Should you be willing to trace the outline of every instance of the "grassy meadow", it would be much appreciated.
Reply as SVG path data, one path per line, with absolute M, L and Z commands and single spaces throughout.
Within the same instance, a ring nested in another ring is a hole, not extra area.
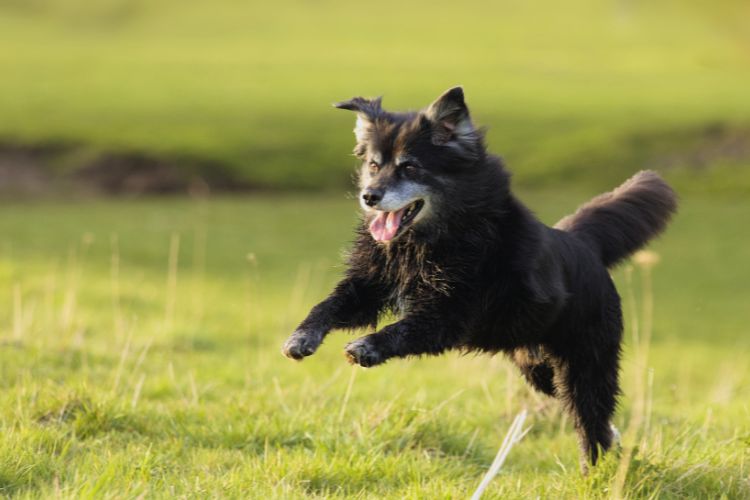
M 167 0 L 0 0 L 0 496 L 31 498 L 468 498 L 481 481 L 516 414 L 528 408 L 527 431 L 485 493 L 487 498 L 750 498 L 750 231 L 750 4 L 745 0 L 570 0 L 367 3 L 318 0 L 182 2 Z M 314 357 L 295 364 L 279 354 L 283 341 L 314 303 L 323 298 L 342 273 L 342 257 L 356 220 L 356 202 L 343 192 L 351 188 L 353 116 L 329 105 L 355 95 L 384 96 L 385 107 L 420 108 L 457 83 L 463 85 L 476 123 L 487 126 L 490 149 L 505 156 L 522 197 L 549 224 L 640 168 L 657 168 L 680 191 L 682 209 L 665 236 L 653 245 L 659 264 L 631 263 L 613 271 L 624 299 L 627 326 L 622 376 L 624 394 L 615 422 L 624 434 L 623 451 L 611 454 L 588 476 L 580 475 L 575 433 L 556 403 L 532 393 L 503 357 L 459 356 L 394 361 L 370 370 L 349 367 L 341 350 L 351 336 L 334 333 Z M 111 153 L 162 160 L 192 176 L 221 171 L 257 190 L 240 195 L 96 198 L 73 191 L 26 198 L 3 185 L 33 166 L 34 151 L 46 151 L 44 173 L 69 174 Z
M 684 199 L 681 212 L 666 236 L 652 247 L 662 259 L 651 271 L 652 287 L 644 282 L 644 269 L 631 265 L 615 270 L 628 317 L 622 378 L 625 394 L 615 422 L 625 433 L 626 454 L 612 454 L 589 477 L 580 476 L 574 431 L 555 403 L 533 394 L 505 359 L 452 354 L 432 359 L 397 360 L 369 370 L 347 366 L 341 349 L 350 336 L 334 333 L 316 355 L 298 364 L 280 356 L 281 343 L 311 305 L 322 298 L 341 273 L 340 254 L 350 237 L 356 202 L 343 196 L 263 196 L 240 198 L 7 202 L 0 204 L 0 305 L 0 493 L 22 497 L 260 497 L 468 498 L 490 464 L 516 412 L 529 408 L 529 429 L 485 494 L 489 498 L 609 498 L 617 491 L 631 498 L 747 498 L 750 493 L 750 351 L 747 237 L 736 224 L 750 215 L 747 199 L 716 200 L 698 196 Z M 534 190 L 521 195 L 549 223 L 593 193 Z

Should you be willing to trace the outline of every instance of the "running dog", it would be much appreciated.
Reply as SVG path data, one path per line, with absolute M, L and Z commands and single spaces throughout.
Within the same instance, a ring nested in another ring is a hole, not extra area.
M 359 174 L 360 201 L 363 217 L 349 255 L 347 272 L 330 296 L 315 307 L 283 346 L 283 354 L 298 361 L 314 353 L 332 329 L 376 328 L 382 312 L 394 312 L 401 320 L 349 343 L 344 351 L 350 362 L 369 368 L 395 357 L 437 355 L 449 350 L 503 353 L 512 359 L 534 389 L 560 400 L 573 417 L 585 463 L 595 464 L 600 454 L 612 446 L 615 430 L 610 426 L 619 393 L 618 374 L 623 325 L 620 298 L 608 271 L 663 231 L 677 207 L 676 193 L 653 171 L 641 171 L 619 187 L 588 202 L 552 227 L 544 226 L 511 192 L 508 172 L 500 159 L 486 151 L 482 132 L 473 125 L 461 88 L 456 86 L 420 112 L 388 112 L 382 108 L 380 99 L 353 98 L 335 107 L 356 112 L 356 156 L 363 162 Z

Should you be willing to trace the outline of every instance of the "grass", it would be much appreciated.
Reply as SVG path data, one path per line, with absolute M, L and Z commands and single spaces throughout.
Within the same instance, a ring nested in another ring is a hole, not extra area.
M 747 198 L 687 197 L 668 235 L 653 246 L 662 261 L 650 271 L 653 286 L 644 286 L 641 267 L 624 267 L 614 272 L 624 298 L 627 326 L 623 374 L 624 395 L 616 421 L 625 435 L 626 454 L 611 454 L 589 477 L 581 477 L 573 429 L 556 405 L 532 393 L 505 359 L 451 354 L 438 358 L 393 361 L 372 370 L 351 369 L 341 353 L 348 336 L 335 333 L 315 356 L 297 365 L 279 355 L 280 344 L 313 303 L 322 298 L 341 273 L 340 254 L 350 237 L 354 203 L 342 196 L 259 196 L 254 198 L 3 202 L 0 213 L 0 336 L 0 493 L 21 497 L 269 497 L 449 498 L 470 497 L 490 465 L 515 415 L 527 407 L 530 432 L 513 447 L 499 475 L 488 486 L 486 498 L 607 498 L 619 491 L 630 498 L 748 498 L 750 343 L 747 329 L 750 270 L 746 264 L 747 236 L 737 228 L 750 214 Z M 522 196 L 549 223 L 593 193 L 534 190 Z M 642 312 L 649 299 L 642 290 L 653 292 L 653 317 Z
M 401 108 L 423 107 L 449 86 L 464 84 L 478 123 L 489 126 L 489 144 L 515 167 L 519 182 L 534 185 L 571 180 L 606 187 L 642 166 L 670 167 L 681 172 L 705 155 L 703 150 L 684 155 L 707 141 L 710 155 L 693 186 L 750 192 L 750 175 L 747 168 L 750 118 L 747 7 L 743 0 L 642 2 L 585 0 L 528 2 L 475 0 L 459 5 L 385 0 L 367 8 L 340 1 L 259 3 L 222 0 L 213 3 L 135 0 L 11 0 L 0 3 L 0 101 L 2 142 L 29 144 L 74 144 L 74 150 L 57 161 L 54 168 L 71 169 L 101 152 L 132 151 L 174 159 L 180 165 L 194 165 L 195 158 L 225 167 L 244 180 L 271 187 L 348 187 L 352 161 L 341 160 L 352 147 L 352 115 L 331 109 L 329 103 L 358 95 L 386 95 L 385 105 Z M 740 154 L 717 147 L 712 129 L 740 134 Z M 730 171 L 734 182 L 721 182 Z
M 463 4 L 382 1 L 367 7 L 338 1 L 258 3 L 220 0 L 213 3 L 133 0 L 7 0 L 0 3 L 0 164 L 5 145 L 62 146 L 50 168 L 68 172 L 107 152 L 142 153 L 190 169 L 202 164 L 229 170 L 237 179 L 275 188 L 327 188 L 335 194 L 351 182 L 352 115 L 330 109 L 331 102 L 355 95 L 385 95 L 385 105 L 408 109 L 426 104 L 449 86 L 464 84 L 477 123 L 489 125 L 489 147 L 505 156 L 531 205 L 550 223 L 601 188 L 610 188 L 639 167 L 660 168 L 684 195 L 681 211 L 666 237 L 653 246 L 662 259 L 653 269 L 629 265 L 615 271 L 628 320 L 623 371 L 624 397 L 615 423 L 625 432 L 623 452 L 610 454 L 587 478 L 580 475 L 574 432 L 557 405 L 532 393 L 503 358 L 448 355 L 435 359 L 399 360 L 370 371 L 350 368 L 341 354 L 347 335 L 333 335 L 315 357 L 297 365 L 280 356 L 279 346 L 308 309 L 328 292 L 342 271 L 340 255 L 351 235 L 354 203 L 340 195 L 260 195 L 249 198 L 0 201 L 0 373 L 0 494 L 21 497 L 257 497 L 466 498 L 478 488 L 516 414 L 527 408 L 529 432 L 515 444 L 484 495 L 491 498 L 748 498 L 750 438 L 747 234 L 740 229 L 750 215 L 750 132 L 748 4 L 740 0 L 639 2 L 582 0 L 527 2 L 474 0 Z

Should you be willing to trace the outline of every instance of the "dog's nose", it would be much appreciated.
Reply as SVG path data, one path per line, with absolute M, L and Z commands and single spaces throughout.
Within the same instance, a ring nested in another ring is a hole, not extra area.
M 368 188 L 363 192 L 362 197 L 366 205 L 372 207 L 378 204 L 382 199 L 384 194 L 382 189 L 376 189 Z

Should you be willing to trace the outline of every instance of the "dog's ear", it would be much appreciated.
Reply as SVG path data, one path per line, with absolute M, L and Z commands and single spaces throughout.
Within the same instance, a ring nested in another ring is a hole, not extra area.
M 424 113 L 432 124 L 432 142 L 437 145 L 443 145 L 454 139 L 460 140 L 464 137 L 473 136 L 475 130 L 470 118 L 469 111 L 464 100 L 464 93 L 462 87 L 458 86 L 447 90 L 426 109 Z
M 374 99 L 366 99 L 362 97 L 354 97 L 352 99 L 334 104 L 335 108 L 353 111 L 357 112 L 357 119 L 354 130 L 355 136 L 358 144 L 362 144 L 366 142 L 373 123 L 383 112 L 381 105 L 382 97 Z

